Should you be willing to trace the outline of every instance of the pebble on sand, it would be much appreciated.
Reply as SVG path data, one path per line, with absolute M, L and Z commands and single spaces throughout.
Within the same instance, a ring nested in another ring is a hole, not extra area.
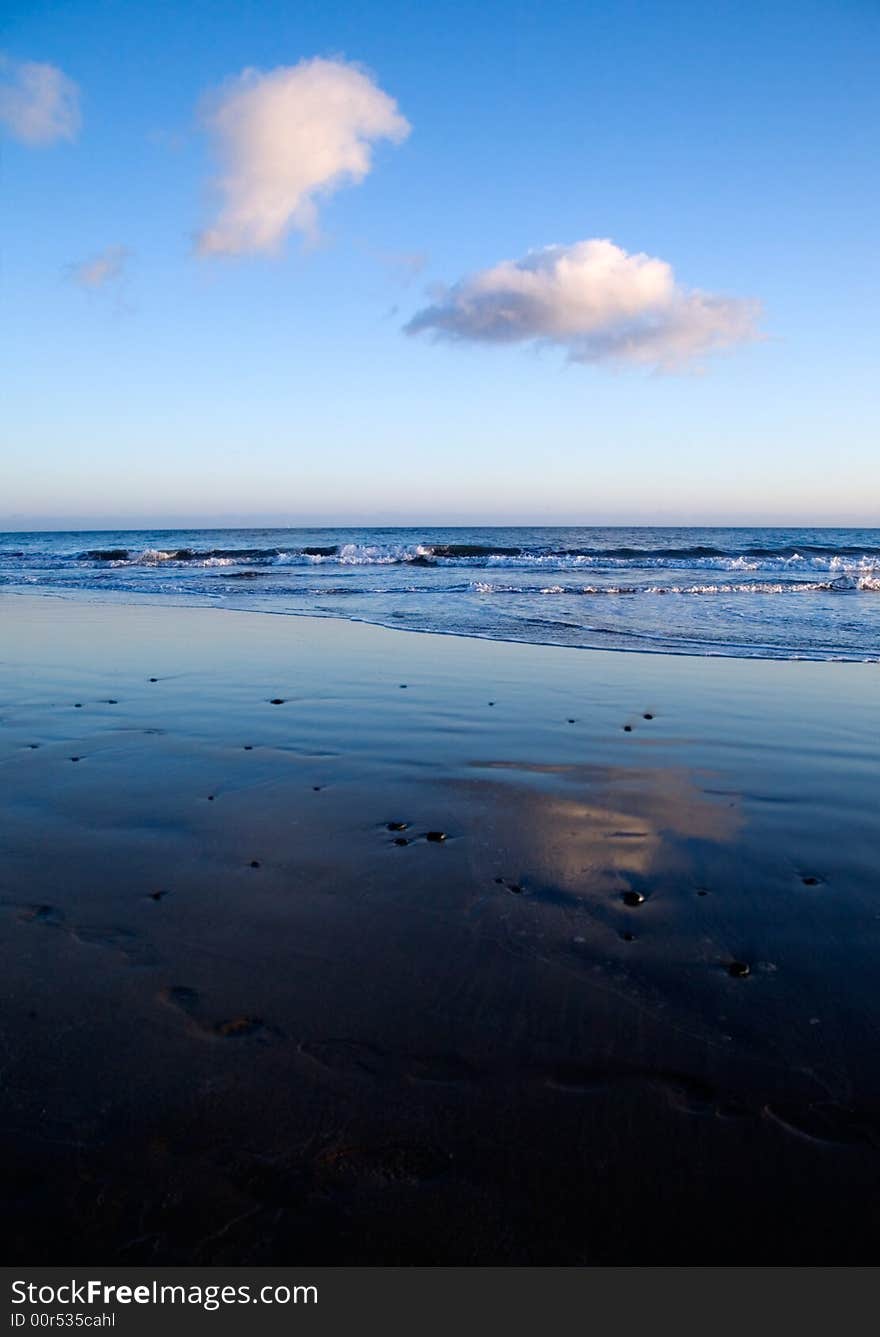
M 821 880 L 816 876 L 810 875 L 802 877 L 802 883 L 807 886 L 818 886 Z
M 629 890 L 622 894 L 623 903 L 630 907 L 637 907 L 644 903 L 646 898 L 642 893 L 636 890 Z
M 747 963 L 740 961 L 733 961 L 728 966 L 728 972 L 732 977 L 739 978 L 744 978 L 750 974 L 750 967 Z
M 649 721 L 655 718 L 651 712 L 646 712 L 642 715 L 644 719 Z
M 430 831 L 426 833 L 426 839 L 430 842 L 438 843 L 446 840 L 447 838 L 446 833 L 441 831 Z
M 77 762 L 81 759 L 80 758 L 79 756 L 71 756 L 70 759 L 73 762 Z
M 255 869 L 261 866 L 259 860 L 252 860 L 250 863 L 250 867 Z
M 167 890 L 161 889 L 148 893 L 149 898 L 157 902 L 169 894 Z
M 159 680 L 155 677 L 150 677 L 148 682 L 155 683 Z
M 275 698 L 271 699 L 270 704 L 277 705 L 284 704 L 285 702 L 283 698 Z

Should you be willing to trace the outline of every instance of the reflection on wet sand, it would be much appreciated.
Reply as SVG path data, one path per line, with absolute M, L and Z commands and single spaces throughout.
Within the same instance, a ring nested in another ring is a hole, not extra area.
M 655 873 L 688 875 L 688 848 L 693 841 L 730 844 L 741 831 L 744 819 L 740 802 L 728 794 L 721 800 L 707 796 L 697 776 L 683 768 L 629 768 L 594 765 L 542 765 L 529 762 L 472 762 L 474 768 L 491 773 L 494 778 L 465 784 L 473 798 L 504 814 L 507 847 L 520 850 L 524 865 L 540 870 L 540 876 L 572 896 L 596 895 L 626 889 Z M 498 783 L 493 776 L 502 771 L 506 783 Z

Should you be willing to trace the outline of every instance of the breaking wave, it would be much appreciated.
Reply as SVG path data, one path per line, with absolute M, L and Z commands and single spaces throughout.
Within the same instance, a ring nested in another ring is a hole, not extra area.
M 880 554 L 880 530 L 600 528 L 514 528 L 454 529 L 165 530 L 67 534 L 0 534 L 0 589 L 75 593 L 78 597 L 162 599 L 254 610 L 344 617 L 415 630 L 578 646 L 759 657 L 880 659 Z

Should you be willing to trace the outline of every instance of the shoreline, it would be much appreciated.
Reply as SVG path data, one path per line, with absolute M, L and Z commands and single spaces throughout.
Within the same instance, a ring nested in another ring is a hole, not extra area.
M 160 595 L 137 592 L 47 589 L 37 594 L 26 585 L 17 586 L 9 584 L 0 592 L 0 602 L 6 595 L 28 599 L 54 598 L 86 605 L 97 605 L 209 610 L 221 612 L 313 619 L 319 621 L 334 620 L 396 632 L 427 636 L 453 637 L 502 645 L 524 645 L 553 650 L 576 650 L 590 653 L 656 656 L 702 660 L 733 660 L 745 662 L 880 665 L 880 653 L 874 657 L 792 654 L 743 654 L 723 649 L 706 651 L 618 646 L 585 645 L 555 641 L 540 641 L 492 635 L 471 630 L 411 627 L 340 612 L 315 612 L 310 610 L 236 607 L 213 601 L 206 596 L 203 603 L 190 598 L 176 602 L 173 595 Z
M 574 655 L 569 648 L 427 633 L 402 639 L 385 627 L 337 617 L 212 618 L 217 609 L 40 596 L 3 603 L 7 636 L 0 667 L 0 814 L 9 833 L 0 878 L 0 933 L 9 965 L 2 998 L 8 1082 L 0 1099 L 14 1163 L 3 1190 L 20 1226 L 17 1261 L 155 1263 L 646 1263 L 869 1263 L 876 1248 L 880 1159 L 880 1074 L 872 1042 L 880 1016 L 874 981 L 880 926 L 875 897 L 878 873 L 876 665 L 624 652 Z

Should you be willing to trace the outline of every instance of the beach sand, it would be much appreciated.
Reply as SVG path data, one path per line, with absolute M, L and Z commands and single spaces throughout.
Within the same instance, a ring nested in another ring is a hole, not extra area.
M 25 1264 L 868 1264 L 875 1260 L 880 1222 L 880 819 L 880 671 L 876 665 L 754 662 L 568 650 L 396 632 L 342 621 L 5 595 L 0 673 L 0 1057 L 7 1262 Z

